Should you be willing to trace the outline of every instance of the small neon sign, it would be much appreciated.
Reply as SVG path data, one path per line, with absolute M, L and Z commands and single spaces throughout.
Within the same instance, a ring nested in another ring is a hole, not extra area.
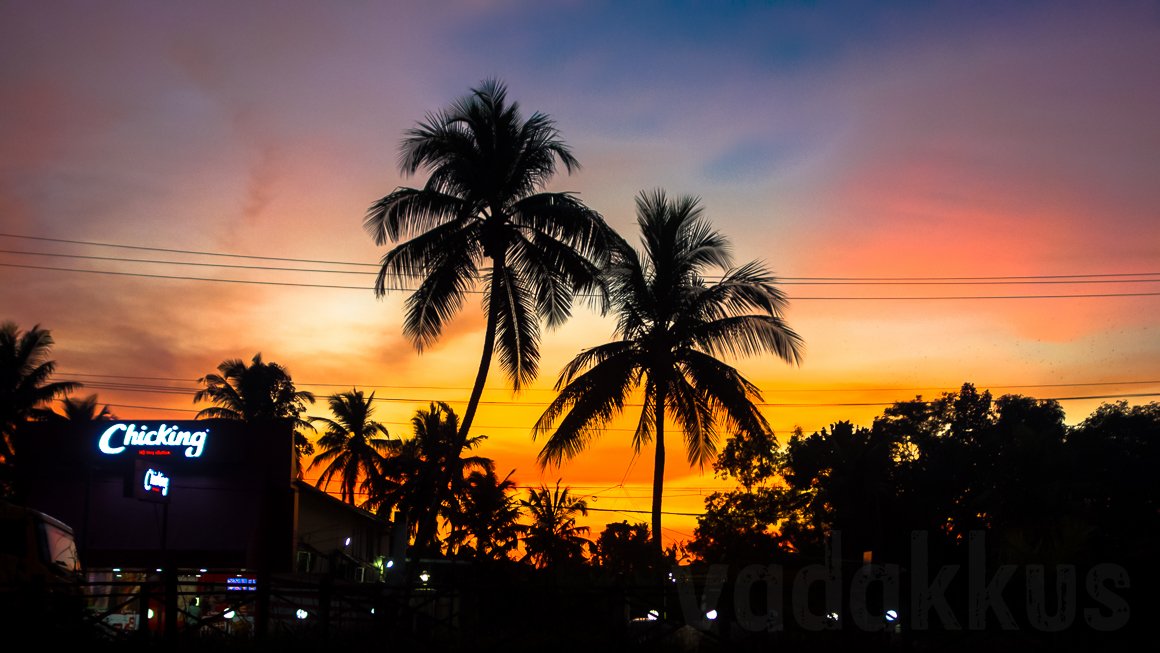
M 257 582 L 255 578 L 241 577 L 226 578 L 226 587 L 227 591 L 252 591 L 256 590 Z
M 160 471 L 153 469 L 147 469 L 144 475 L 143 485 L 144 491 L 155 494 L 158 493 L 164 497 L 168 496 L 170 481 L 169 477 Z

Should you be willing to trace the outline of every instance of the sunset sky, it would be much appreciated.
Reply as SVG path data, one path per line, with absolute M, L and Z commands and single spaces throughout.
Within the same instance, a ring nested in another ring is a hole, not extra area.
M 262 356 L 288 367 L 299 386 L 321 396 L 311 413 L 325 415 L 325 395 L 353 387 L 376 391 L 379 419 L 403 436 L 416 409 L 443 399 L 462 411 L 478 361 L 484 323 L 477 304 L 459 316 L 435 349 L 418 355 L 401 333 L 402 293 L 377 300 L 370 289 L 381 249 L 361 227 L 368 204 L 399 186 L 424 183 L 398 174 L 397 155 L 402 132 L 490 76 L 502 79 L 523 109 L 551 115 L 583 168 L 553 181 L 550 190 L 573 191 L 635 243 L 633 197 L 645 188 L 698 196 L 717 227 L 733 240 L 737 263 L 759 258 L 778 275 L 792 302 L 787 319 L 807 343 L 800 368 L 769 359 L 735 362 L 764 392 L 765 413 L 783 442 L 797 425 L 808 433 L 843 419 L 866 425 L 892 401 L 936 397 L 969 381 L 993 391 L 1060 399 L 1072 424 L 1114 397 L 1144 404 L 1160 394 L 1160 2 L 631 3 L 482 0 L 419 3 L 321 2 L 42 2 L 0 1 L 0 319 L 52 330 L 60 379 L 80 380 L 121 418 L 190 419 L 195 381 L 226 359 Z M 559 469 L 539 470 L 530 431 L 565 360 L 612 335 L 612 322 L 579 305 L 571 323 L 544 336 L 540 379 L 517 397 L 495 365 L 476 424 L 489 438 L 481 450 L 522 485 L 562 482 L 591 497 L 592 523 L 645 520 L 650 487 L 651 449 L 634 461 L 624 424 L 610 430 L 592 451 Z M 687 465 L 679 445 L 669 455 L 665 511 L 694 514 L 720 481 Z M 666 540 L 691 538 L 693 517 L 668 515 Z

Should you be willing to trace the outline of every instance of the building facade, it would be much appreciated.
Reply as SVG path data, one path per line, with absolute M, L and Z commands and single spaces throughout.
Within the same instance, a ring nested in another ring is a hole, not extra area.
M 108 624 L 129 630 L 166 625 L 211 623 L 244 630 L 261 610 L 261 589 L 278 579 L 320 580 L 362 583 L 381 582 L 390 556 L 390 523 L 296 479 L 292 428 L 288 425 L 257 426 L 229 420 L 135 421 L 80 423 L 32 423 L 18 433 L 17 498 L 22 504 L 57 518 L 74 530 L 79 557 L 93 588 L 94 608 L 105 613 Z M 125 597 L 144 596 L 150 583 L 165 590 L 135 602 Z

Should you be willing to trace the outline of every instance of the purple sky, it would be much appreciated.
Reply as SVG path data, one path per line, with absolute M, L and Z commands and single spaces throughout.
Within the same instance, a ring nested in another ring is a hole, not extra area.
M 402 183 L 395 165 L 402 132 L 487 77 L 500 77 L 525 110 L 550 113 L 584 168 L 551 187 L 575 192 L 633 240 L 633 195 L 651 187 L 701 197 L 708 215 L 734 242 L 738 262 L 761 258 L 781 277 L 987 277 L 1151 273 L 1099 284 L 867 286 L 785 284 L 793 302 L 789 319 L 808 344 L 800 369 L 769 361 L 738 362 L 772 402 L 824 405 L 768 410 L 781 435 L 797 424 L 811 431 L 843 418 L 867 424 L 882 406 L 840 406 L 934 396 L 963 382 L 1041 397 L 1145 394 L 1131 401 L 1152 401 L 1160 391 L 1160 298 L 857 300 L 812 297 L 1157 293 L 1160 286 L 1160 3 L 803 3 L 556 3 L 479 1 L 402 7 L 366 2 L 2 2 L 0 21 L 0 233 L 179 250 L 372 263 L 383 253 L 360 227 L 366 206 Z M 191 395 L 108 388 L 109 375 L 196 379 L 222 360 L 262 352 L 306 383 L 388 387 L 381 417 L 399 431 L 422 401 L 444 399 L 461 406 L 473 376 L 482 324 L 475 306 L 456 321 L 439 347 L 419 357 L 400 334 L 401 295 L 378 301 L 367 291 L 185 281 L 0 266 L 0 319 L 52 329 L 60 370 L 81 375 L 123 417 L 188 416 Z M 486 405 L 477 422 L 492 429 L 489 452 L 527 481 L 614 482 L 648 472 L 626 467 L 625 446 L 612 435 L 586 460 L 539 475 L 528 431 L 563 361 L 611 334 L 611 324 L 581 310 L 572 324 L 546 336 L 541 379 L 517 406 Z M 272 263 L 3 237 L 0 263 L 309 284 L 368 285 L 364 276 L 191 267 L 48 257 L 44 253 L 268 265 Z M 707 485 L 676 456 L 670 472 L 677 485 Z M 1064 402 L 1070 422 L 1082 419 L 1100 400 Z M 489 399 L 512 399 L 498 373 L 491 377 Z

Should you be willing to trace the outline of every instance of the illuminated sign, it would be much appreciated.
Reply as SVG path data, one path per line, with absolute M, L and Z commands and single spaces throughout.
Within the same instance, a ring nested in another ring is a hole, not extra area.
M 146 492 L 159 493 L 164 497 L 168 496 L 170 480 L 164 473 L 154 469 L 147 469 L 144 475 L 143 482 L 143 487 Z
M 226 587 L 227 591 L 252 591 L 256 590 L 257 582 L 255 578 L 241 577 L 226 578 Z
M 130 496 L 139 500 L 157 503 L 170 503 L 169 491 L 174 486 L 171 473 L 157 464 L 157 461 L 146 458 L 135 458 L 134 463 L 134 470 L 126 486 L 126 497 Z
M 99 450 L 106 455 L 118 455 L 130 448 L 134 448 L 145 454 L 171 455 L 170 449 L 184 449 L 184 455 L 189 458 L 196 458 L 201 456 L 204 449 L 209 429 L 195 431 L 181 430 L 176 425 L 172 426 L 161 424 L 155 429 L 144 427 L 138 428 L 136 424 L 121 424 L 110 425 L 102 434 L 98 443 Z

